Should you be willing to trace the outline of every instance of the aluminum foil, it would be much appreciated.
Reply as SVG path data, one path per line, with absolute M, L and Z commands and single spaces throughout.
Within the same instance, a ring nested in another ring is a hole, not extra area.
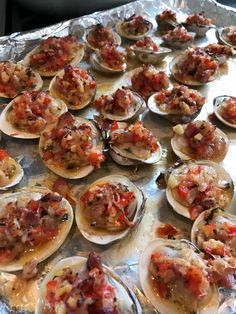
M 153 131 L 163 147 L 163 157 L 156 165 L 133 167 L 127 167 L 117 166 L 109 157 L 101 168 L 82 180 L 70 181 L 72 194 L 77 198 L 86 186 L 101 177 L 112 173 L 126 175 L 142 189 L 147 199 L 145 214 L 139 226 L 135 229 L 124 239 L 114 244 L 102 247 L 91 243 L 84 239 L 74 224 L 64 244 L 51 258 L 39 265 L 39 275 L 36 280 L 25 282 L 21 280 L 18 273 L 11 274 L 1 273 L 0 278 L 0 294 L 3 298 L 0 304 L 0 313 L 15 313 L 13 309 L 21 313 L 33 312 L 39 284 L 46 272 L 61 258 L 75 255 L 80 251 L 95 251 L 100 252 L 105 263 L 111 267 L 135 292 L 139 299 L 144 313 L 154 313 L 154 310 L 140 291 L 137 269 L 139 254 L 149 241 L 156 237 L 156 228 L 163 223 L 170 223 L 180 229 L 182 238 L 190 238 L 191 222 L 174 212 L 166 200 L 165 191 L 158 189 L 155 181 L 158 175 L 169 165 L 177 160 L 170 147 L 170 140 L 172 136 L 172 124 L 168 121 L 164 120 L 147 110 L 141 117 L 145 125 Z M 54 35 L 61 36 L 70 33 L 76 34 L 81 40 L 85 30 L 99 21 L 104 24 L 113 27 L 117 21 L 136 13 L 144 16 L 153 22 L 154 27 L 152 36 L 159 42 L 156 32 L 155 16 L 168 7 L 177 12 L 178 19 L 183 20 L 191 12 L 206 11 L 208 17 L 212 18 L 217 26 L 236 25 L 236 11 L 220 5 L 212 0 L 144 0 L 131 3 L 108 11 L 100 12 L 60 23 L 45 28 L 23 33 L 15 33 L 7 37 L 0 37 L 0 60 L 12 60 L 19 61 L 43 38 Z M 23 140 L 15 139 L 2 135 L 1 146 L 5 147 L 13 157 L 20 160 L 25 172 L 25 176 L 19 187 L 39 185 L 50 187 L 56 177 L 45 168 L 38 154 L 37 140 Z M 213 82 L 197 89 L 206 96 L 206 103 L 198 119 L 206 119 L 213 110 L 212 102 L 214 97 L 225 94 L 236 96 L 235 87 L 235 78 L 236 60 L 230 58 L 226 67 L 222 68 L 219 77 Z M 120 86 L 129 84 L 130 71 L 141 64 L 137 62 L 130 62 L 128 66 L 128 72 L 122 76 L 114 77 L 107 77 L 97 73 L 93 72 L 98 84 L 98 94 L 109 92 Z M 230 140 L 230 146 L 228 154 L 222 164 L 231 175 L 234 182 L 236 181 L 236 165 L 235 161 L 236 145 L 236 134 L 234 130 L 216 121 L 217 126 L 227 134 Z M 204 45 L 210 42 L 217 42 L 214 28 L 208 32 L 206 37 L 195 42 L 196 45 Z M 169 56 L 165 60 L 159 67 L 169 72 L 169 62 L 180 51 L 176 51 Z M 91 108 L 82 109 L 78 114 L 87 118 L 93 118 L 95 111 Z M 235 195 L 229 211 L 236 213 Z M 89 68 L 88 62 L 84 61 L 79 66 Z M 6 100 L 1 99 L 1 106 L 4 107 Z M 50 80 L 45 80 L 44 87 L 48 86 Z M 222 302 L 226 297 L 222 289 Z M 234 298 L 235 292 L 229 295 Z M 124 40 L 123 45 L 129 43 Z M 12 306 L 11 311 L 7 304 Z

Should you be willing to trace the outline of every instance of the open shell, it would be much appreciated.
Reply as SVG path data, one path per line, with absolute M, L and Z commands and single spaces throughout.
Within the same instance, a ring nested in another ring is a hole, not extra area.
M 93 28 L 88 28 L 90 29 L 87 29 L 83 36 L 83 40 L 85 41 L 86 45 L 90 50 L 95 51 L 99 48 L 93 46 L 88 42 L 87 38 L 88 34 L 91 30 Z M 121 38 L 117 33 L 112 31 L 112 30 L 109 31 L 112 33 L 114 41 L 113 44 L 115 44 L 120 45 L 121 43 Z
M 236 49 L 236 44 L 232 44 L 227 37 L 226 33 L 226 29 L 227 27 L 223 28 L 217 28 L 216 31 L 216 36 L 219 42 L 226 45 L 231 47 L 235 49 Z
M 34 76 L 36 80 L 36 83 L 31 87 L 33 88 L 21 89 L 18 94 L 17 91 L 15 95 L 11 97 L 5 93 L 1 92 L 0 93 L 0 97 L 7 98 L 13 98 L 19 94 L 20 93 L 27 90 L 37 90 L 41 89 L 43 85 L 43 81 L 41 77 L 37 72 L 32 70 L 32 69 L 27 66 L 25 66 L 22 64 L 18 63 L 17 66 L 21 68 L 21 69 L 25 71 L 26 69 L 30 69 L 31 72 Z M 8 61 L 1 61 L 1 63 L 9 63 L 13 65 L 17 65 L 15 63 Z
M 193 86 L 201 86 L 206 84 L 209 82 L 214 81 L 218 76 L 219 72 L 219 68 L 218 67 L 216 71 L 205 84 L 205 82 L 200 82 L 190 77 L 188 78 L 190 79 L 184 79 L 180 78 L 177 74 L 178 64 L 179 64 L 181 60 L 182 62 L 183 54 L 180 54 L 173 58 L 169 65 L 170 71 L 175 80 L 186 85 Z
M 96 53 L 92 53 L 90 56 L 90 64 L 93 69 L 99 72 L 110 74 L 118 74 L 126 71 L 127 63 L 125 62 L 123 63 L 121 68 L 119 69 L 117 69 L 111 68 L 100 62 L 98 58 Z
M 27 131 L 25 131 L 13 125 L 8 119 L 8 115 L 12 108 L 12 105 L 17 98 L 22 96 L 20 95 L 19 95 L 8 104 L 2 112 L 0 116 L 0 127 L 1 131 L 9 136 L 16 138 L 27 139 L 36 139 L 40 137 L 40 134 L 35 133 L 31 133 Z M 52 104 L 57 107 L 60 108 L 60 114 L 58 114 L 58 117 L 62 114 L 67 111 L 67 107 L 64 102 L 60 101 L 62 100 L 54 99 L 52 97 Z
M 15 168 L 14 173 L 9 181 L 7 185 L 3 186 L 0 187 L 0 191 L 3 190 L 7 189 L 16 185 L 21 181 L 24 175 L 24 171 L 20 164 L 15 160 L 13 158 L 9 157 L 8 160 L 12 166 L 13 164 Z
M 47 282 L 51 280 L 56 276 L 60 276 L 63 269 L 69 267 L 78 272 L 82 272 L 86 270 L 86 266 L 87 258 L 84 257 L 85 254 L 81 254 L 84 256 L 78 256 L 70 257 L 60 260 L 52 269 L 47 275 L 44 279 L 40 287 L 39 295 L 37 299 L 36 309 L 35 310 L 35 314 L 41 314 L 45 313 L 47 307 L 45 303 L 46 295 L 46 288 Z M 103 265 L 103 269 L 106 275 L 108 282 L 114 287 L 117 300 L 118 300 L 119 308 L 122 314 L 141 314 L 141 308 L 139 303 L 133 292 L 121 281 L 121 279 L 116 276 L 107 266 Z
M 84 47 L 80 47 L 82 48 L 79 48 L 74 57 L 67 65 L 77 65 L 82 59 L 84 55 Z M 38 52 L 40 46 L 36 46 L 35 48 L 26 55 L 21 63 L 24 65 L 29 66 L 30 62 L 30 56 Z M 39 73 L 41 76 L 46 77 L 51 77 L 57 75 L 62 69 L 62 68 L 56 71 L 42 71 L 38 69 L 35 69 L 35 71 Z
M 156 20 L 158 26 L 158 30 L 163 31 L 165 31 L 172 30 L 180 25 L 178 22 L 172 19 L 170 19 L 158 20 L 159 14 L 155 17 L 155 21 Z
M 183 241 L 171 240 L 155 239 L 148 244 L 141 254 L 139 260 L 139 276 L 141 285 L 144 292 L 147 297 L 153 305 L 160 313 L 177 314 L 183 314 L 187 313 L 181 304 L 176 302 L 175 303 L 168 299 L 164 299 L 159 296 L 154 290 L 152 285 L 151 278 L 148 267 L 150 263 L 152 253 L 157 249 L 167 250 L 167 254 L 177 254 L 173 251 L 177 251 L 187 247 L 190 248 L 191 246 L 191 242 L 187 243 Z M 198 305 L 198 309 L 197 313 L 202 314 L 207 314 L 216 313 L 217 311 L 219 300 L 218 291 L 214 285 L 210 290 L 209 295 L 202 300 Z M 198 259 L 201 259 L 200 255 Z M 196 258 L 198 257 L 196 254 Z
M 23 269 L 25 263 L 29 262 L 32 258 L 36 258 L 38 262 L 40 262 L 46 259 L 54 253 L 62 244 L 65 240 L 70 230 L 73 220 L 73 211 L 71 206 L 67 200 L 63 198 L 61 201 L 61 206 L 66 209 L 68 215 L 68 219 L 62 223 L 61 227 L 57 236 L 53 239 L 47 242 L 33 251 L 30 251 L 18 259 L 14 261 L 9 262 L 6 264 L 0 263 L 0 270 L 5 271 L 15 271 Z M 12 193 L 7 193 L 0 196 L 1 207 L 1 211 L 4 215 L 5 206 L 10 202 L 14 202 L 17 200 L 23 200 L 28 201 L 32 199 L 37 200 L 43 195 L 51 192 L 45 188 L 35 187 L 31 188 L 23 189 L 20 191 Z
M 148 27 L 148 31 L 140 35 L 130 35 L 125 32 L 123 28 L 123 21 L 121 21 L 116 24 L 116 30 L 119 35 L 124 38 L 132 40 L 138 40 L 148 35 L 151 31 L 153 27 L 153 24 L 150 22 L 149 21 Z
M 214 108 L 214 112 L 218 119 L 226 125 L 233 128 L 236 128 L 236 124 L 233 124 L 223 118 L 220 112 L 220 108 L 222 103 L 224 102 L 229 98 L 234 98 L 234 99 L 236 98 L 232 96 L 222 95 L 223 96 L 219 96 L 215 98 L 214 97 L 213 104 Z
M 222 167 L 215 163 L 211 161 L 189 161 L 189 165 L 193 164 L 206 166 L 213 167 L 217 174 L 217 176 L 219 184 L 222 182 L 226 182 L 230 184 L 229 188 L 225 193 L 225 200 L 226 200 L 224 209 L 228 208 L 233 197 L 233 193 L 234 187 L 233 182 L 230 176 L 226 170 Z M 170 204 L 175 211 L 179 214 L 185 217 L 190 219 L 189 207 L 183 205 L 178 202 L 173 196 L 171 189 L 170 189 L 167 184 L 166 195 L 167 199 Z M 178 172 L 181 167 L 186 167 L 186 163 L 184 163 L 184 164 L 173 170 L 172 172 Z
M 171 121 L 175 123 L 186 123 L 190 122 L 196 118 L 199 114 L 202 108 L 199 108 L 195 113 L 191 115 L 177 114 L 173 114 L 160 110 L 160 109 L 156 101 L 155 100 L 155 95 L 157 94 L 153 94 L 148 100 L 147 104 L 150 111 Z
M 76 209 L 75 217 L 77 225 L 80 231 L 85 238 L 90 241 L 97 244 L 104 245 L 108 244 L 121 239 L 125 237 L 128 233 L 132 231 L 132 229 L 128 227 L 126 229 L 119 231 L 114 230 L 109 230 L 104 228 L 100 228 L 92 227 L 89 220 L 83 215 L 84 205 L 80 200 Z M 107 176 L 97 180 L 88 187 L 83 193 L 99 184 L 106 183 L 120 183 L 123 185 L 128 187 L 130 192 L 131 190 L 135 195 L 136 202 L 136 206 L 132 215 L 133 215 L 132 222 L 137 226 L 141 220 L 144 214 L 144 206 L 145 202 L 143 194 L 127 177 L 119 175 L 110 175 L 112 176 Z
M 88 175 L 94 170 L 94 166 L 90 165 L 85 165 L 75 169 L 71 170 L 61 166 L 60 164 L 56 165 L 57 164 L 48 164 L 45 160 L 44 162 L 45 166 L 52 171 L 58 175 L 64 178 L 71 179 L 77 179 L 82 178 Z M 101 142 L 100 136 L 97 129 L 96 128 L 93 124 L 93 123 L 86 119 L 76 116 L 78 117 L 75 117 L 77 123 L 81 124 L 84 123 L 88 124 L 92 129 L 93 131 L 94 139 L 96 142 L 96 144 L 102 147 L 103 145 L 102 140 Z M 42 159 L 43 155 L 43 148 L 45 144 L 45 139 L 42 132 L 40 137 L 39 144 L 39 153 Z M 56 124 L 55 122 L 54 124 L 47 125 L 43 132 L 47 132 L 53 128 Z
M 84 108 L 90 104 L 93 100 L 96 94 L 96 87 L 94 90 L 93 94 L 84 101 L 78 106 L 79 105 L 73 105 L 69 103 L 67 98 L 65 94 L 63 97 L 61 94 L 57 92 L 56 85 L 56 77 L 63 77 L 64 73 L 64 70 L 61 70 L 51 81 L 49 87 L 50 94 L 57 99 L 61 99 L 64 103 L 65 102 L 69 110 L 79 110 Z M 93 77 L 90 72 L 89 74 L 93 79 Z
M 215 26 L 211 25 L 206 25 L 190 24 L 192 25 L 185 23 L 182 24 L 187 28 L 189 32 L 193 32 L 195 33 L 197 37 L 204 37 L 208 31 L 209 30 L 213 27 Z
M 135 54 L 139 61 L 143 63 L 149 63 L 154 65 L 157 64 L 161 63 L 168 54 L 171 53 L 171 49 L 170 49 L 163 47 L 159 47 L 158 51 L 150 51 L 150 50 L 139 47 L 137 47 L 134 45 L 130 47 L 130 48 Z
M 176 132 L 171 140 L 171 146 L 175 154 L 181 159 L 185 160 L 189 160 L 193 159 L 193 157 L 182 151 L 186 148 L 186 144 L 185 143 L 182 135 L 178 135 Z M 218 128 L 217 127 L 215 131 L 217 136 L 222 138 L 225 140 L 226 146 L 224 152 L 221 153 L 223 154 L 219 154 L 213 158 L 211 160 L 215 162 L 219 162 L 223 160 L 225 157 L 228 151 L 229 144 L 229 140 L 226 134 Z M 187 127 L 185 126 L 187 125 L 183 125 L 183 128 Z
M 132 92 L 136 100 L 135 104 L 133 108 L 131 108 L 130 112 L 126 115 L 120 115 L 108 113 L 102 107 L 101 114 L 105 119 L 107 119 L 113 121 L 126 121 L 131 119 L 137 116 L 143 112 L 146 108 L 146 104 L 145 102 L 139 94 L 135 92 Z
M 136 165 L 140 163 L 149 164 L 153 164 L 157 162 L 161 159 L 162 154 L 162 150 L 161 146 L 159 142 L 157 142 L 158 146 L 159 147 L 157 151 L 153 153 L 152 154 L 148 159 L 141 159 L 136 156 L 133 154 L 117 147 L 112 144 L 112 142 L 110 142 L 110 147 L 109 152 L 111 156 L 114 161 L 121 165 L 127 166 L 132 165 Z M 119 128 L 120 128 L 124 129 L 127 125 L 127 123 L 121 122 L 118 123 Z
M 183 41 L 185 42 L 178 40 L 165 40 L 162 38 L 163 43 L 162 44 L 162 45 L 166 45 L 173 48 L 178 49 L 185 49 L 189 47 L 193 42 L 195 38 L 196 34 L 195 32 L 188 32 L 188 34 L 192 36 L 192 39 L 187 40 L 189 41 Z

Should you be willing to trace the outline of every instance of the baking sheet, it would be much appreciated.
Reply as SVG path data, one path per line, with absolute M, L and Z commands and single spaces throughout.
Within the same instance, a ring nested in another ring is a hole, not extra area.
M 67 239 L 61 248 L 50 258 L 45 262 L 40 264 L 40 270 L 38 279 L 26 283 L 18 279 L 16 274 L 1 273 L 0 278 L 0 295 L 7 295 L 15 288 L 11 298 L 7 300 L 20 313 L 33 312 L 35 301 L 37 297 L 37 288 L 42 276 L 61 258 L 75 255 L 80 251 L 95 251 L 100 252 L 105 263 L 115 270 L 130 287 L 134 285 L 139 288 L 137 265 L 139 255 L 145 245 L 152 239 L 156 237 L 156 228 L 163 223 L 170 223 L 182 230 L 183 237 L 189 239 L 190 235 L 191 223 L 186 219 L 175 213 L 168 204 L 165 195 L 165 191 L 158 189 L 155 181 L 160 172 L 177 159 L 170 147 L 170 140 L 172 136 L 172 123 L 161 118 L 146 110 L 141 117 L 145 125 L 153 131 L 163 147 L 163 157 L 156 165 L 133 167 L 124 167 L 116 165 L 109 157 L 103 165 L 102 168 L 83 179 L 70 181 L 73 195 L 78 198 L 80 193 L 89 184 L 101 177 L 112 173 L 126 175 L 143 190 L 147 199 L 146 204 L 146 212 L 139 226 L 124 239 L 114 244 L 102 247 L 91 243 L 84 239 L 78 231 L 75 222 Z M 145 0 L 131 3 L 108 11 L 100 12 L 54 25 L 49 27 L 29 32 L 12 34 L 11 36 L 0 38 L 0 60 L 12 60 L 19 61 L 43 38 L 54 35 L 61 36 L 71 33 L 78 35 L 81 40 L 85 30 L 99 21 L 106 25 L 114 26 L 117 21 L 134 13 L 143 15 L 154 23 L 153 35 L 157 42 L 161 41 L 156 32 L 155 16 L 166 8 L 170 8 L 177 12 L 178 19 L 184 19 L 189 12 L 207 11 L 207 16 L 214 19 L 215 24 L 220 26 L 229 25 L 236 25 L 236 12 L 218 4 L 212 0 L 155 0 Z M 20 159 L 26 175 L 18 187 L 41 185 L 50 187 L 56 177 L 45 168 L 38 154 L 37 141 L 13 139 L 2 134 L 1 145 L 7 149 L 13 157 Z M 206 97 L 206 103 L 198 119 L 206 119 L 213 110 L 212 101 L 214 97 L 225 94 L 236 96 L 235 81 L 236 59 L 230 58 L 226 67 L 221 68 L 221 72 L 217 80 L 197 89 Z M 129 83 L 130 71 L 141 64 L 137 62 L 130 62 L 128 66 L 128 72 L 122 76 L 114 77 L 107 77 L 97 73 L 93 72 L 98 84 L 98 94 L 114 90 L 118 87 Z M 222 164 L 236 182 L 236 163 L 234 162 L 236 150 L 236 131 L 216 121 L 216 125 L 226 133 L 230 140 L 230 146 L 228 154 Z M 204 45 L 210 42 L 217 42 L 214 29 L 210 29 L 205 38 L 195 41 L 195 45 Z M 93 118 L 95 111 L 90 107 L 75 113 L 87 118 Z M 169 61 L 180 51 L 175 51 L 157 68 L 165 69 L 169 75 Z M 3 301 L 0 305 L 0 313 L 12 313 Z M 146 306 L 146 299 L 141 299 L 143 312 L 150 313 L 154 311 Z M 229 210 L 236 213 L 235 197 Z M 89 68 L 88 62 L 84 61 L 79 66 Z M 4 107 L 6 100 L 1 99 L 1 106 Z M 45 80 L 45 87 L 49 85 L 49 80 Z M 123 46 L 130 42 L 123 40 Z

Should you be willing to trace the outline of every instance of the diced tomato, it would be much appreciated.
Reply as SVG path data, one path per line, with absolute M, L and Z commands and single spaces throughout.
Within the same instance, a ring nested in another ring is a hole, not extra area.
M 126 218 L 125 214 L 123 213 L 117 218 L 117 222 L 120 224 L 123 224 Z
M 179 195 L 181 199 L 186 200 L 188 198 L 189 192 L 189 188 L 187 186 L 180 184 L 177 189 Z
M 201 285 L 204 278 L 204 276 L 201 270 L 197 267 L 195 266 L 191 266 L 193 267 L 189 268 L 186 274 L 186 281 L 185 283 L 187 288 L 190 289 L 193 294 L 198 298 L 200 298 L 202 295 L 200 288 L 201 290 Z
M 53 158 L 53 153 L 50 151 L 45 151 L 43 154 L 43 159 L 46 161 Z
M 224 257 L 226 255 L 226 251 L 224 246 L 222 245 L 219 246 L 215 248 L 206 247 L 204 250 L 207 254 L 211 254 L 218 255 L 222 257 Z
M 10 249 L 2 249 L 4 250 L 0 250 L 0 262 L 4 262 L 2 263 L 6 262 L 10 257 L 11 259 L 12 253 Z
M 228 233 L 233 234 L 231 233 L 236 233 L 236 225 L 230 225 L 229 223 L 225 222 L 224 225 L 226 228 L 228 232 Z
M 151 256 L 151 260 L 155 259 L 159 259 L 163 254 L 164 253 L 158 252 L 153 252 Z
M 98 152 L 91 152 L 89 156 L 88 155 L 88 160 L 91 165 L 96 167 L 99 168 L 100 168 L 101 164 L 105 159 L 105 157 L 102 153 Z
M 159 296 L 162 298 L 166 298 L 167 296 L 168 291 L 166 286 L 164 282 L 159 281 L 155 280 L 155 287 Z
M 0 160 L 5 160 L 3 159 L 9 158 L 9 155 L 6 150 L 2 149 L 0 149 Z
M 206 236 L 208 237 L 213 234 L 213 233 L 216 228 L 216 224 L 214 223 L 210 223 L 212 224 L 209 224 L 202 226 L 202 229 Z
M 191 220 L 195 220 L 203 210 L 202 206 L 198 205 L 194 206 L 189 208 L 190 218 Z
M 111 132 L 119 128 L 118 122 L 116 121 L 114 121 L 111 125 L 110 130 Z
M 84 203 L 87 201 L 90 195 L 90 193 L 91 192 L 87 191 L 80 197 L 80 200 Z
M 51 240 L 55 238 L 56 237 L 58 233 L 58 229 L 56 228 L 52 228 L 54 229 L 46 230 L 45 232 L 45 236 L 47 240 Z
M 157 231 L 157 235 L 162 237 L 165 236 L 172 237 L 178 233 L 177 229 L 173 226 L 170 224 L 165 224 L 165 225 L 158 227 Z
M 36 201 L 32 199 L 32 201 L 31 199 L 27 206 L 29 209 L 29 210 L 36 211 L 38 209 L 39 205 L 38 201 Z

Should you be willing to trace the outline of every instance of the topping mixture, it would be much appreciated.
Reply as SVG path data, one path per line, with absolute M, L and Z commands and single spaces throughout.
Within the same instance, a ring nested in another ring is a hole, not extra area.
M 219 114 L 228 122 L 232 124 L 236 125 L 236 99 L 231 97 L 228 98 L 228 99 L 221 103 L 218 109 Z
M 68 65 L 64 68 L 64 72 L 63 76 L 57 76 L 54 87 L 56 92 L 60 97 L 62 99 L 70 106 L 77 106 L 78 108 L 89 101 L 93 96 L 95 92 L 96 88 L 96 82 L 89 73 L 85 70 L 75 66 Z
M 107 27 L 105 27 L 101 24 L 98 24 L 94 26 L 89 32 L 86 39 L 91 46 L 98 49 L 102 48 L 105 45 L 109 45 L 116 44 L 117 42 L 117 41 L 112 31 L 112 30 Z
M 103 95 L 94 101 L 94 105 L 97 110 L 100 111 L 105 111 L 106 113 L 125 116 L 126 115 L 128 115 L 130 111 L 134 111 L 135 110 L 136 100 L 135 96 L 131 90 L 125 88 L 121 88 L 117 90 L 111 95 Z
M 69 35 L 64 37 L 55 37 L 57 36 L 50 37 L 41 41 L 40 45 L 38 48 L 30 57 L 29 63 L 32 68 L 45 72 L 52 72 L 57 71 L 62 69 L 73 60 L 76 55 L 78 51 L 82 47 L 80 43 L 78 45 L 76 36 Z
M 177 22 L 176 15 L 177 14 L 169 9 L 165 9 L 167 10 L 164 10 L 161 14 L 157 15 L 156 19 L 157 21 L 157 23 L 161 21 L 168 20 L 166 21 L 170 20 L 176 22 Z
M 17 169 L 16 162 L 11 158 L 10 157 L 7 151 L 3 149 L 0 149 L 0 187 L 3 187 L 8 185 L 14 177 L 17 171 Z
M 182 42 L 184 43 L 192 40 L 193 38 L 193 36 L 189 33 L 188 33 L 186 29 L 180 26 L 174 29 L 169 31 L 163 36 L 162 35 L 162 40 L 171 44 L 173 42 Z
M 14 202 L 10 202 L 5 206 L 3 215 L 1 215 L 0 222 L 0 263 L 7 263 L 16 259 L 18 259 L 30 251 L 37 249 L 45 243 L 54 239 L 58 234 L 60 229 L 60 225 L 66 220 L 68 219 L 68 215 L 65 210 L 61 205 L 62 196 L 52 193 L 44 194 L 40 199 L 25 200 L 21 198 Z
M 50 164 L 67 169 L 72 171 L 85 165 L 91 165 L 99 168 L 105 158 L 102 152 L 102 147 L 98 146 L 96 142 L 97 140 L 92 126 L 85 122 L 81 122 L 75 119 L 71 114 L 67 112 L 60 116 L 56 125 L 49 130 L 42 133 L 45 142 L 42 148 L 43 152 L 43 160 Z
M 149 31 L 151 24 L 148 20 L 145 19 L 141 16 L 137 16 L 134 14 L 128 18 L 123 22 L 122 23 L 122 29 L 127 35 L 136 36 L 143 35 Z
M 198 92 L 183 85 L 172 88 L 174 89 L 165 91 L 163 90 L 156 94 L 154 98 L 158 107 L 161 111 L 173 114 L 191 115 L 199 111 L 205 102 L 205 98 Z
M 142 48 L 140 49 L 147 50 L 157 52 L 159 49 L 157 44 L 153 41 L 151 37 L 147 36 L 146 35 L 143 39 L 139 40 L 135 43 L 135 46 L 138 48 Z
M 108 281 L 102 267 L 101 258 L 97 253 L 90 253 L 87 262 L 85 270 L 77 272 L 69 267 L 64 268 L 61 274 L 54 277 L 52 280 L 48 281 L 46 288 L 46 300 L 47 312 L 48 314 L 65 313 L 73 314 L 71 313 L 96 314 L 94 313 L 103 314 L 119 314 L 120 312 L 114 289 Z
M 32 92 L 26 92 L 14 99 L 12 103 L 12 106 L 8 114 L 7 118 L 10 123 L 16 127 L 20 129 L 31 133 L 40 134 L 45 127 L 47 123 L 51 123 L 55 121 L 62 111 L 62 107 L 54 100 L 50 96 L 48 91 L 34 91 Z
M 110 129 L 110 138 L 113 145 L 121 149 L 133 154 L 137 157 L 141 159 L 148 159 L 153 153 L 158 151 L 160 148 L 157 142 L 157 140 L 153 133 L 144 127 L 141 121 L 137 121 L 134 125 L 123 124 L 126 126 L 122 128 L 119 125 L 119 123 L 113 122 Z
M 213 44 L 209 44 L 204 48 L 205 52 L 212 56 L 222 56 L 220 55 L 232 56 L 232 49 L 231 47 L 220 44 L 215 43 Z
M 132 219 L 136 208 L 136 202 L 134 193 L 130 191 L 129 187 L 120 183 L 102 183 L 92 187 L 83 194 L 80 199 L 84 206 L 84 209 L 83 209 L 85 217 L 91 222 L 91 226 L 96 227 L 106 228 L 107 229 L 120 230 L 124 229 L 128 227 L 133 227 Z
M 218 67 L 218 63 L 211 57 L 201 48 L 197 47 L 198 48 L 193 48 L 188 50 L 183 56 L 182 60 L 176 66 L 176 76 L 183 80 L 194 80 L 201 83 L 206 83 L 210 80 L 212 76 L 214 76 L 217 71 Z
M 112 44 L 114 45 L 106 45 L 101 48 L 99 52 L 97 52 L 97 55 L 99 62 L 112 69 L 117 70 L 122 70 L 125 63 L 126 63 L 125 54 L 118 50 L 118 45 L 116 44 Z
M 7 61 L 2 61 L 4 62 L 0 62 L 0 93 L 12 98 L 13 97 L 25 90 L 31 90 L 35 88 L 37 84 L 37 80 L 35 75 L 32 70 L 32 69 L 23 66 L 19 64 L 15 64 Z
M 202 13 L 196 13 L 188 16 L 185 23 L 189 24 L 190 25 L 195 24 L 201 26 L 207 26 L 212 25 L 212 19 L 206 17 L 204 13 L 205 12 L 200 12 Z
M 149 65 L 143 65 L 142 68 L 137 71 L 135 71 L 131 78 L 132 88 L 139 93 L 142 97 L 146 97 L 146 98 L 152 95 L 153 93 L 158 92 L 163 89 L 166 89 L 169 85 L 169 79 L 165 72 L 163 71 L 158 71 L 153 65 L 147 64 Z

